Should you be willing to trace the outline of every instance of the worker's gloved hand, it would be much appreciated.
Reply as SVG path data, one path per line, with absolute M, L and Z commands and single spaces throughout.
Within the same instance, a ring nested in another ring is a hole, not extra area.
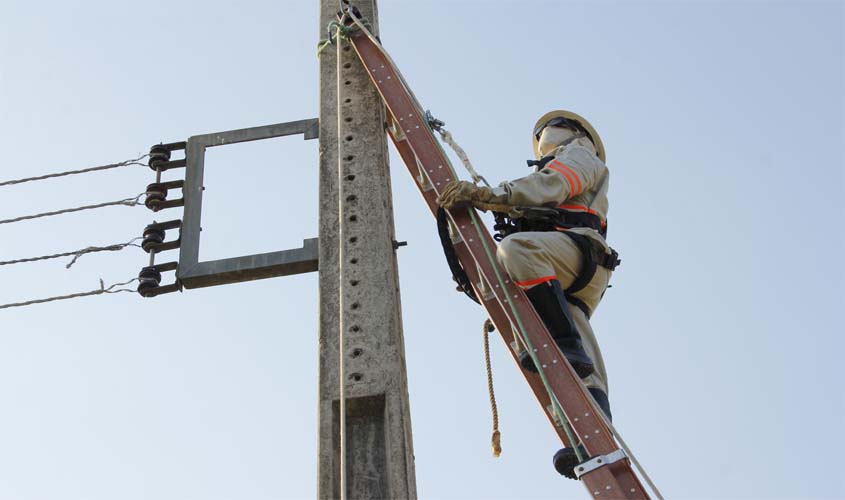
M 452 181 L 444 187 L 443 191 L 437 199 L 437 202 L 445 209 L 450 209 L 471 204 L 488 204 L 494 201 L 498 197 L 494 195 L 491 189 L 483 186 L 479 186 L 467 181 Z

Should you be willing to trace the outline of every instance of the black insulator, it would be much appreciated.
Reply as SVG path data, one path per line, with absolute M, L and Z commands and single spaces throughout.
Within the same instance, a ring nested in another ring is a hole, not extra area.
M 155 266 L 147 266 L 142 268 L 138 276 L 140 280 L 152 280 L 156 285 L 160 284 L 162 277 L 160 271 L 156 270 Z
M 165 230 L 156 227 L 148 226 L 144 231 L 141 246 L 143 250 L 149 253 L 156 245 L 163 243 L 165 236 Z
M 156 270 L 154 266 L 149 266 L 141 269 L 141 270 L 138 276 L 139 282 L 137 289 L 139 294 L 145 297 L 152 296 L 149 292 L 154 289 L 159 287 L 162 277 L 160 272 Z
M 146 193 L 145 206 L 154 211 L 158 211 L 159 205 L 166 200 L 168 190 L 160 183 L 152 183 L 147 186 Z
M 149 165 L 151 169 L 156 170 L 161 163 L 169 161 L 171 157 L 171 151 L 161 144 L 159 144 L 151 147 L 149 155 L 148 165 Z

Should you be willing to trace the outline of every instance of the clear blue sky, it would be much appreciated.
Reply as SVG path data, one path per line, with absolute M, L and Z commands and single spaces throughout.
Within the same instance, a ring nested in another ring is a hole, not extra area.
M 444 119 L 489 181 L 524 176 L 533 121 L 548 109 L 569 108 L 587 116 L 603 135 L 612 175 L 609 239 L 624 261 L 593 321 L 608 363 L 614 421 L 668 498 L 843 498 L 843 339 L 842 200 L 845 189 L 844 11 L 842 2 L 381 2 L 382 38 L 423 104 Z M 317 280 L 315 274 L 205 289 L 144 300 L 131 293 L 0 311 L 0 499 L 171 500 L 314 498 L 316 490 Z M 317 116 L 317 2 L 20 2 L 0 1 L 0 180 L 124 160 L 163 142 L 198 134 Z M 410 244 L 398 252 L 420 498 L 586 498 L 582 486 L 555 475 L 549 460 L 558 443 L 500 341 L 492 349 L 505 453 L 496 460 L 489 453 L 490 422 L 480 332 L 484 312 L 454 291 L 432 221 L 397 157 L 392 156 L 397 235 Z M 317 143 L 296 138 L 211 151 L 207 169 L 202 258 L 215 258 L 294 247 L 317 233 Z M 0 226 L 0 260 L 127 241 L 155 217 L 143 208 L 119 208 Z M 134 277 L 146 256 L 138 249 L 87 256 L 67 271 L 62 260 L 0 268 L 0 303 L 96 288 L 98 277 L 110 283 Z M 0 218 L 133 196 L 154 180 L 148 168 L 135 168 L 0 189 Z M 180 216 L 172 211 L 156 215 L 159 221 Z

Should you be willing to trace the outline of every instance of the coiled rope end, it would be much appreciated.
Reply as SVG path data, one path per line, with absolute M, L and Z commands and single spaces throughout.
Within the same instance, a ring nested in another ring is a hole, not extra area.
M 501 435 L 499 430 L 494 430 L 491 441 L 492 447 L 493 456 L 498 458 L 501 454 L 502 450 L 501 445 Z

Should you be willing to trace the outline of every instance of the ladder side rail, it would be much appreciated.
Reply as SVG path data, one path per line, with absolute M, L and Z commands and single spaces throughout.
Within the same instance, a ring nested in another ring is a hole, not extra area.
M 486 228 L 476 227 L 469 209 L 453 211 L 448 214 L 462 238 L 473 262 L 478 264 L 484 279 L 493 284 L 491 288 L 500 307 L 516 325 L 521 318 L 524 331 L 532 345 L 537 346 L 536 356 L 544 368 L 551 391 L 563 409 L 570 424 L 582 441 L 590 456 L 607 455 L 619 449 L 609 430 L 597 415 L 583 385 L 568 363 L 557 361 L 564 359 L 522 290 L 506 278 L 504 290 L 497 283 L 497 273 L 502 274 L 486 253 L 496 245 Z M 433 188 L 429 194 L 436 196 L 451 179 L 452 173 L 449 162 L 417 106 L 402 83 L 401 78 L 377 45 L 366 33 L 355 31 L 349 38 L 395 123 L 401 130 L 410 149 L 423 168 L 423 173 Z M 599 467 L 580 477 L 594 496 L 605 494 L 619 495 L 623 498 L 649 498 L 632 469 L 627 458 L 612 465 Z M 413 177 L 417 170 L 417 161 L 406 164 Z M 520 318 L 514 318 L 508 304 L 513 306 Z

